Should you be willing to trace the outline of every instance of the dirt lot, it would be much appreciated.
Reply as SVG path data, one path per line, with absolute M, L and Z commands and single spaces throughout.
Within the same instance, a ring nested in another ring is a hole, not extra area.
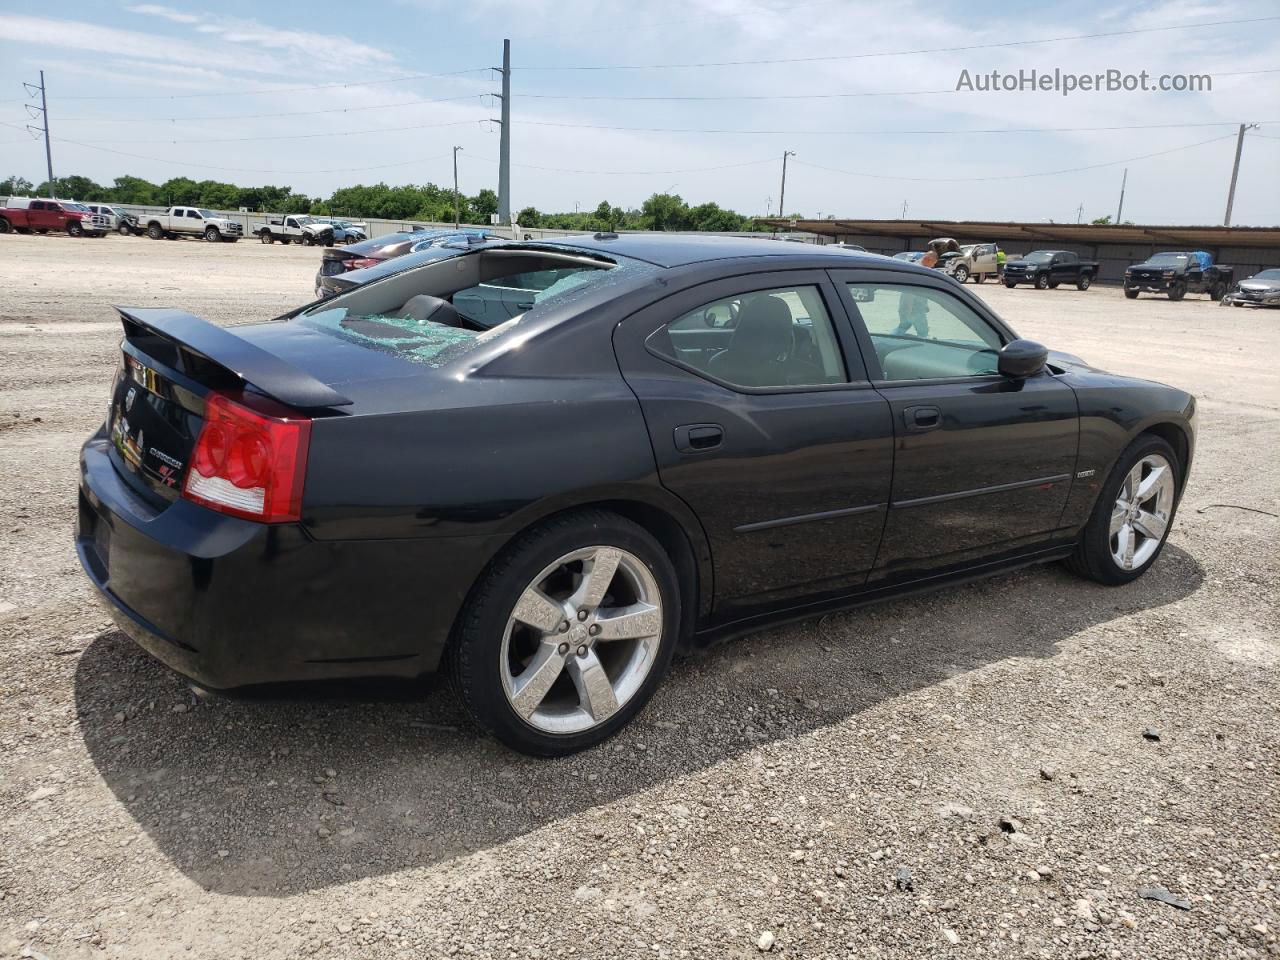
M 1116 591 L 1079 581 L 1055 565 L 760 634 L 680 663 L 639 720 L 608 746 L 564 761 L 529 761 L 475 737 L 443 692 L 362 685 L 235 699 L 201 697 L 111 629 L 79 571 L 71 543 L 78 444 L 102 421 L 120 330 L 109 304 L 178 305 L 216 321 L 268 318 L 309 298 L 318 251 L 298 247 L 0 236 L 0 956 L 89 957 L 747 957 L 770 951 L 788 957 L 1280 957 L 1280 643 L 1276 603 L 1280 576 L 1280 312 L 1223 309 L 1202 299 L 1125 301 L 1117 290 L 975 288 L 1022 333 L 1117 371 L 1166 380 L 1193 390 L 1201 400 L 1200 453 L 1167 551 L 1144 580 Z M 1157 883 L 1185 901 L 1188 911 L 1136 894 Z

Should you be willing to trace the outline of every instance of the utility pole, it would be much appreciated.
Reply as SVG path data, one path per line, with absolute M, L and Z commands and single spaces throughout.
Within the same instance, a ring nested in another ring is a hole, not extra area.
M 459 150 L 464 149 L 460 146 L 453 146 L 453 168 L 454 190 L 455 224 L 455 229 L 460 226 L 460 197 L 458 181 L 457 154 Z
M 782 159 L 782 173 L 780 195 L 780 203 L 779 218 L 785 217 L 785 188 L 787 161 L 787 157 L 796 155 L 794 151 L 784 151 Z
M 511 101 L 510 86 L 510 39 L 503 39 L 503 63 L 501 68 L 493 68 L 501 73 L 501 118 L 498 122 L 501 128 L 500 133 L 498 203 L 499 220 L 503 224 L 511 224 L 510 179 L 510 105 Z
M 1122 185 L 1120 193 L 1119 203 L 1115 223 L 1116 225 L 1120 225 L 1122 221 L 1121 218 L 1123 207 L 1124 198 L 1127 181 L 1127 168 L 1125 168 L 1122 179 Z
M 1224 226 L 1230 226 L 1233 205 L 1242 153 L 1242 148 L 1246 129 L 1256 128 L 1258 124 L 1247 124 L 1241 123 L 1239 128 L 1232 172 L 1224 219 Z
M 34 119 L 35 115 L 32 110 L 38 111 L 42 119 L 42 127 L 36 128 L 28 124 L 27 129 L 32 131 L 39 130 L 43 133 L 45 143 L 48 175 L 48 192 L 51 199 L 55 196 L 47 105 L 46 91 L 43 70 L 41 70 L 39 87 L 25 82 L 24 87 L 33 98 L 38 88 L 42 106 L 36 108 L 29 104 L 26 105 L 29 115 Z
M 1081 224 L 1083 209 L 1083 202 L 1078 206 L 1077 213 L 1077 224 Z
M 908 201 L 904 199 L 902 208 L 901 219 L 906 219 L 908 208 Z

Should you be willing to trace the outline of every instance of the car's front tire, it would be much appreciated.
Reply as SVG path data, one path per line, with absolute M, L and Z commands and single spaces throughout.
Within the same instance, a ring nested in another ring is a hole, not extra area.
M 678 640 L 681 600 L 675 569 L 661 545 L 644 529 L 616 514 L 592 509 L 557 516 L 521 535 L 490 565 L 471 592 L 446 655 L 446 669 L 464 706 L 478 724 L 514 750 L 538 756 L 560 756 L 590 747 L 612 736 L 643 708 L 666 672 Z
M 1035 283 L 1036 288 L 1041 290 L 1048 289 L 1051 285 L 1047 274 L 1042 274 L 1036 278 Z
M 1139 295 L 1139 289 L 1126 286 L 1124 289 L 1124 294 L 1127 299 L 1137 299 Z
M 1083 530 L 1075 551 L 1067 561 L 1069 569 L 1081 576 L 1108 585 L 1123 585 L 1137 579 L 1155 562 L 1163 548 L 1174 519 L 1178 499 L 1181 468 L 1176 453 L 1166 440 L 1151 434 L 1145 434 L 1138 437 L 1121 455 L 1101 491 L 1091 516 Z
M 210 226 L 205 229 L 204 234 L 204 238 L 206 242 L 213 243 L 219 242 L 221 238 L 220 232 L 214 227 Z

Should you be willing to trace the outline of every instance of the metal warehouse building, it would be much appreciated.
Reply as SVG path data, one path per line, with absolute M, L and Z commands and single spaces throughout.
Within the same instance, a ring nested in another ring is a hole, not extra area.
M 1073 251 L 1083 258 L 1100 261 L 1099 280 L 1120 283 L 1125 268 L 1163 250 L 1204 250 L 1210 252 L 1216 262 L 1234 267 L 1237 280 L 1269 267 L 1280 267 L 1280 227 L 1171 226 L 1130 224 L 1110 225 L 930 220 L 859 220 L 843 219 L 795 220 L 778 218 L 759 221 L 784 231 L 812 233 L 822 242 L 847 242 L 862 245 L 871 251 L 890 255 L 905 251 L 923 250 L 931 238 L 952 237 L 961 243 L 997 243 L 1011 257 L 1038 249 L 1061 249 Z

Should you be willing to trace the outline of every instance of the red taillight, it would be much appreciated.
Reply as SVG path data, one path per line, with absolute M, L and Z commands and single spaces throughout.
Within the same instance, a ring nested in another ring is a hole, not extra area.
M 264 401 L 254 400 L 254 405 L 274 412 L 262 413 L 215 391 L 207 395 L 204 425 L 197 440 L 183 490 L 184 498 L 227 514 L 268 523 L 299 521 L 311 423 L 310 419 Z
M 374 266 L 382 262 L 379 258 L 353 258 L 344 261 L 344 266 L 346 271 L 361 269 L 368 267 Z

